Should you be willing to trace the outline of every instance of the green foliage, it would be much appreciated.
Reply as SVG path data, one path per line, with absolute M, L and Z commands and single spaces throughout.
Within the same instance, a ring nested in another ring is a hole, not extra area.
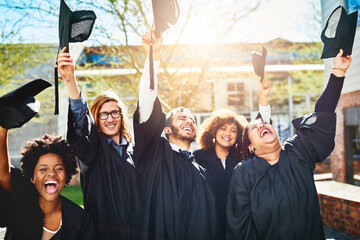
M 83 207 L 84 206 L 83 201 L 83 196 L 82 192 L 81 187 L 80 185 L 68 185 L 70 186 L 66 186 L 61 192 L 61 195 L 69 199 L 75 203 Z
M 35 62 L 29 56 L 33 55 L 35 52 L 33 45 L 5 44 L 1 44 L 0 47 L 0 85 L 5 85 L 5 83 L 10 83 L 8 82 L 14 78 L 12 77 L 19 75 L 23 73 L 27 67 L 34 66 Z
M 289 93 L 288 76 L 291 78 L 292 84 L 292 91 L 294 108 L 297 112 L 296 115 L 299 116 L 309 112 L 313 111 L 315 104 L 317 100 L 321 94 L 324 88 L 324 77 L 322 71 L 295 71 L 293 72 L 289 72 L 289 75 L 282 75 L 283 76 L 275 75 L 270 75 L 269 78 L 271 80 L 272 84 L 271 92 L 269 97 L 269 101 L 271 104 L 273 109 L 280 110 L 288 110 L 289 104 L 289 98 L 288 100 Z M 310 106 L 305 106 L 306 98 L 309 98 L 310 102 Z
M 1 84 L 0 92 L 0 96 L 5 94 L 32 80 L 40 78 L 53 82 L 54 63 L 56 56 L 56 48 L 54 45 L 34 44 L 2 44 L 0 47 L 0 86 Z M 41 121 L 46 122 L 49 120 L 54 110 L 54 87 L 50 87 L 35 97 L 41 102 L 41 114 L 44 116 L 49 116 L 41 119 Z M 34 121 L 40 121 L 38 117 L 34 117 Z

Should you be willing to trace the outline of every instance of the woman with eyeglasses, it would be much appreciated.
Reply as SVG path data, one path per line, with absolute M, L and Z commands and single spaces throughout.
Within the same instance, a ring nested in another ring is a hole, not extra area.
M 334 112 L 341 93 L 345 73 L 351 62 L 351 56 L 342 56 L 343 52 L 341 49 L 334 61 L 333 70 L 326 88 L 315 105 L 315 112 L 293 120 L 293 124 L 296 130 L 296 135 L 289 139 L 281 146 L 277 132 L 271 124 L 258 120 L 251 122 L 246 128 L 243 135 L 242 152 L 242 163 L 236 166 L 230 183 L 227 206 L 227 239 L 305 239 L 314 240 L 325 239 L 320 212 L 318 196 L 314 182 L 313 171 L 316 163 L 323 161 L 333 151 L 336 122 L 336 116 Z
M 74 63 L 69 53 L 65 53 L 65 47 L 58 56 L 58 69 L 59 73 L 63 78 L 69 97 L 69 107 L 67 139 L 79 160 L 80 176 L 81 184 L 84 200 L 84 207 L 92 216 L 98 227 L 98 233 L 99 239 L 131 239 L 131 232 L 135 232 L 130 226 L 131 216 L 133 216 L 138 208 L 138 200 L 135 196 L 136 185 L 134 164 L 130 153 L 132 137 L 130 130 L 126 107 L 117 95 L 113 92 L 109 91 L 99 94 L 93 102 L 89 110 L 85 100 L 77 85 L 74 73 Z

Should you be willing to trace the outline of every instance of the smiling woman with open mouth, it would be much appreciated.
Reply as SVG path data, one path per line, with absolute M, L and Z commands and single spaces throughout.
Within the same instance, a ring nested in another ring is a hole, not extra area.
M 10 161 L 7 146 L 7 140 L 8 130 L 0 126 L 0 226 L 7 228 L 5 239 L 40 239 L 44 240 L 51 239 L 95 239 L 95 228 L 88 214 L 79 206 L 59 194 L 67 183 L 69 183 L 72 177 L 77 171 L 76 158 L 66 141 L 57 136 L 46 135 L 41 138 L 28 141 L 26 146 L 22 148 L 21 170 L 16 168 L 10 167 Z
M 316 240 L 325 239 L 317 192 L 315 187 L 313 173 L 316 163 L 323 161 L 331 152 L 335 144 L 334 140 L 335 134 L 336 118 L 335 109 L 341 93 L 345 73 L 351 62 L 351 56 L 342 56 L 343 53 L 341 49 L 334 61 L 334 67 L 327 86 L 315 106 L 315 112 L 293 120 L 293 124 L 296 130 L 296 135 L 288 139 L 282 147 L 277 133 L 272 125 L 259 119 L 252 122 L 245 128 L 242 145 L 242 163 L 236 166 L 230 183 L 227 207 L 227 239 L 311 239 Z

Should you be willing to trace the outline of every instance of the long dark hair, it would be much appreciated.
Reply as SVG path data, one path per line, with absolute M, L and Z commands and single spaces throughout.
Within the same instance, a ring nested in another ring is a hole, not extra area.
M 249 128 L 250 124 L 248 124 L 245 128 L 244 132 L 243 132 L 241 148 L 241 161 L 245 160 L 246 159 L 254 156 L 255 154 L 252 152 L 251 154 L 250 152 L 248 148 L 248 147 L 251 143 L 248 132 L 249 132 Z

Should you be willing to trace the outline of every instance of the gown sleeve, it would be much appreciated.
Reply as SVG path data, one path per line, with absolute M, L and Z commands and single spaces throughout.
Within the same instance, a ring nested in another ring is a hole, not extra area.
M 264 121 L 270 123 L 271 121 L 271 109 L 270 105 L 264 106 L 263 106 L 259 104 L 259 111 L 258 116 L 262 118 L 263 120 Z
M 95 240 L 97 239 L 96 235 L 97 237 L 95 226 L 93 221 L 90 216 L 90 215 L 87 214 L 83 222 L 83 238 L 84 240 L 87 239 L 91 240 L 91 239 Z
M 240 162 L 235 168 L 230 182 L 228 194 L 227 207 L 227 222 L 226 239 L 231 240 L 233 239 L 256 240 L 256 236 L 252 218 L 250 198 L 249 187 L 249 180 L 244 168 L 243 168 Z
M 20 199 L 25 199 L 26 197 L 29 199 L 31 198 L 26 195 L 29 192 L 28 185 L 22 175 L 21 170 L 17 168 L 11 167 L 11 176 L 12 188 L 11 192 L 7 192 L 7 191 L 0 187 L 0 227 L 8 227 L 12 225 L 16 225 L 18 221 L 18 217 L 20 213 L 19 212 L 19 208 L 16 204 L 20 204 Z
M 139 108 L 135 111 L 133 119 L 134 133 L 135 137 L 134 158 L 135 166 L 141 168 L 146 168 L 150 166 L 149 164 L 152 164 L 155 149 L 161 139 L 161 134 L 165 125 L 165 115 L 163 111 L 159 100 L 156 98 L 154 105 L 153 110 L 149 118 L 146 122 L 139 123 Z M 160 156 L 156 159 L 160 160 L 161 158 Z
M 10 212 L 11 206 L 11 195 L 1 187 L 0 188 L 0 227 L 7 227 L 8 223 L 9 225 L 9 216 L 11 216 L 11 210 Z M 8 217 L 6 217 L 7 215 Z
M 140 80 L 138 105 L 133 117 L 133 122 L 135 139 L 134 158 L 135 166 L 139 168 L 149 167 L 153 158 L 155 147 L 161 138 L 161 134 L 165 125 L 165 115 L 163 111 L 159 100 L 157 97 L 157 74 L 160 62 L 156 61 L 154 64 L 154 90 L 150 89 L 150 81 L 149 66 L 148 62 L 145 62 L 145 66 Z
M 313 168 L 315 167 L 315 163 L 324 161 L 326 158 L 332 151 L 335 145 L 335 141 L 334 140 L 335 136 L 336 120 L 336 114 L 327 112 L 315 112 L 293 120 L 293 125 L 296 130 L 296 135 L 292 138 L 286 141 L 285 145 L 290 144 L 302 154 L 303 158 L 312 164 Z
M 296 136 L 288 141 L 287 142 L 299 150 L 304 157 L 311 165 L 314 170 L 315 163 L 323 161 L 332 151 L 335 145 L 334 138 L 335 138 L 336 120 L 336 115 L 334 112 L 340 96 L 344 81 L 344 77 L 337 77 L 331 73 L 327 86 L 315 105 L 315 113 L 308 114 L 300 118 L 293 120 L 293 125 L 296 130 Z
M 73 113 L 69 107 L 68 120 L 67 140 L 75 153 L 79 160 L 79 166 L 82 171 L 87 171 L 92 165 L 97 158 L 96 157 L 97 148 L 100 144 L 99 134 L 95 125 L 94 122 L 93 116 L 92 116 L 88 107 L 86 107 L 86 115 L 85 113 L 83 124 L 80 135 L 76 134 L 76 121 Z

